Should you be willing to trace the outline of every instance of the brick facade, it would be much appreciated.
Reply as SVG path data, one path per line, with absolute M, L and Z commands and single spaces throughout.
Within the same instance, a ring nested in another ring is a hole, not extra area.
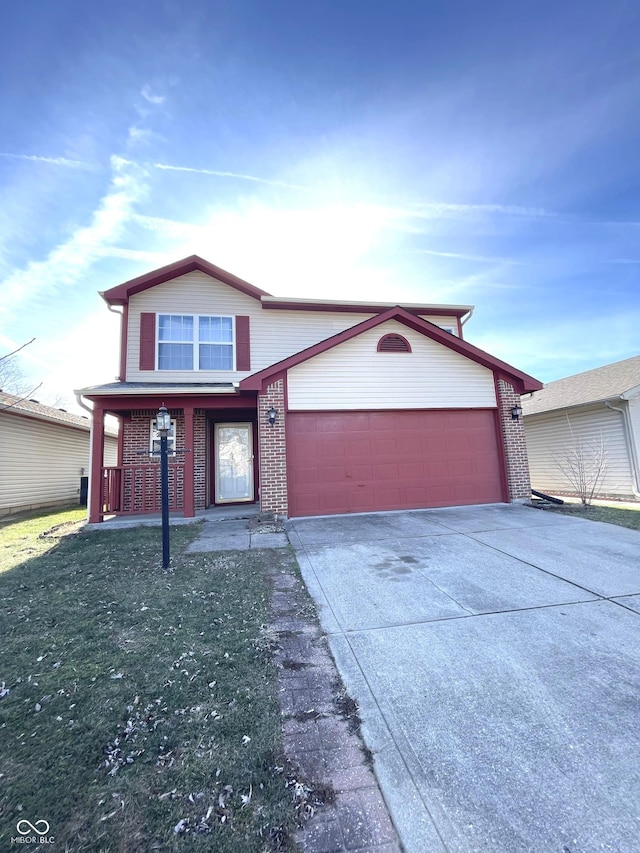
M 148 455 L 150 436 L 150 424 L 157 414 L 157 409 L 132 411 L 130 417 L 123 419 L 122 432 L 122 512 L 129 513 L 159 512 L 161 508 L 159 458 Z M 169 458 L 169 499 L 171 512 L 184 509 L 185 465 L 195 465 L 194 483 L 195 510 L 205 509 L 208 504 L 207 491 L 207 426 L 205 412 L 197 409 L 194 414 L 194 439 L 192 448 L 185 448 L 185 420 L 182 411 L 170 412 L 176 423 L 176 447 L 190 450 L 190 454 L 179 454 Z
M 265 392 L 258 396 L 258 417 L 260 468 L 260 501 L 262 511 L 275 513 L 285 517 L 288 511 L 287 496 L 285 391 L 284 378 L 280 378 L 268 386 Z M 272 406 L 279 412 L 275 425 L 271 426 L 268 422 L 268 412 Z
M 525 439 L 523 419 L 513 420 L 511 412 L 512 407 L 520 404 L 520 396 L 509 383 L 499 378 L 497 382 L 498 398 L 498 409 L 504 445 L 509 499 L 515 501 L 526 499 L 530 497 L 530 483 L 528 461 Z
M 192 449 L 193 457 L 193 463 L 195 467 L 194 480 L 195 510 L 205 509 L 209 504 L 207 489 L 208 480 L 207 475 L 207 440 L 208 436 L 206 416 L 204 410 L 194 410 L 194 445 Z
M 132 410 L 130 418 L 125 418 L 122 425 L 123 437 L 122 444 L 123 452 L 122 461 L 122 513 L 138 513 L 159 512 L 161 508 L 160 457 L 148 455 L 150 443 L 150 424 L 157 414 L 157 410 Z M 169 503 L 171 511 L 182 510 L 184 502 L 184 462 L 178 457 L 169 457 Z M 184 446 L 184 419 L 173 417 L 176 421 L 176 447 Z

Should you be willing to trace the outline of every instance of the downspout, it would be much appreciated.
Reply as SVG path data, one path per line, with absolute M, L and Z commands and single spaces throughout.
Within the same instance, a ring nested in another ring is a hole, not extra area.
M 460 322 L 460 326 L 464 326 L 472 316 L 474 312 L 474 307 L 471 307 L 465 317 Z
M 633 441 L 631 440 L 632 432 L 628 407 L 623 408 L 612 405 L 610 401 L 605 401 L 605 406 L 614 411 L 620 412 L 623 416 L 623 430 L 628 454 L 631 465 L 632 483 L 632 490 L 635 497 L 640 497 L 640 483 L 638 475 L 638 462 Z

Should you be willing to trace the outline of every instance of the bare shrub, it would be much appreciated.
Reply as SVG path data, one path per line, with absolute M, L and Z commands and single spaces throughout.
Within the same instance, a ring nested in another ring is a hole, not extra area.
M 583 506 L 590 505 L 605 475 L 607 466 L 607 454 L 606 443 L 602 434 L 597 437 L 586 437 L 575 432 L 567 414 L 567 420 L 570 436 L 570 440 L 554 456 L 555 463 L 579 496 Z

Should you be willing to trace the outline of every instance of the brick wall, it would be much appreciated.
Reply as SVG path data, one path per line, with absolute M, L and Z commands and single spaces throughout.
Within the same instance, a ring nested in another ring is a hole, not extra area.
M 266 392 L 258 396 L 258 415 L 260 482 L 260 503 L 263 512 L 272 512 L 286 517 L 288 511 L 287 498 L 286 451 L 285 432 L 285 404 L 284 379 L 279 379 L 267 387 Z M 271 426 L 268 422 L 268 411 L 272 406 L 279 412 L 275 425 Z
M 133 513 L 161 512 L 160 462 L 158 457 L 148 455 L 150 443 L 150 423 L 157 413 L 157 409 L 132 411 L 130 419 L 123 422 L 123 499 L 122 512 Z M 183 460 L 179 457 L 169 457 L 169 502 L 171 511 L 183 509 L 184 467 Z M 184 447 L 184 417 L 171 415 L 176 421 L 176 447 Z
M 509 496 L 511 501 L 526 499 L 530 497 L 530 483 L 528 461 L 525 440 L 523 419 L 513 420 L 511 412 L 512 407 L 520 403 L 520 397 L 511 385 L 501 379 L 497 381 L 498 395 L 498 407 L 504 443 Z
M 196 410 L 194 414 L 194 433 L 193 462 L 195 466 L 194 480 L 195 508 L 197 510 L 205 509 L 208 505 L 207 486 L 207 426 L 205 412 L 202 410 Z

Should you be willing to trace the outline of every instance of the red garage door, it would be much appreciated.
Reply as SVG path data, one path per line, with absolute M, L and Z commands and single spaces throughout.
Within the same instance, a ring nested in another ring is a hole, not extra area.
M 289 501 L 289 517 L 500 502 L 504 499 L 494 410 L 422 410 L 406 411 L 288 413 L 286 424 Z

